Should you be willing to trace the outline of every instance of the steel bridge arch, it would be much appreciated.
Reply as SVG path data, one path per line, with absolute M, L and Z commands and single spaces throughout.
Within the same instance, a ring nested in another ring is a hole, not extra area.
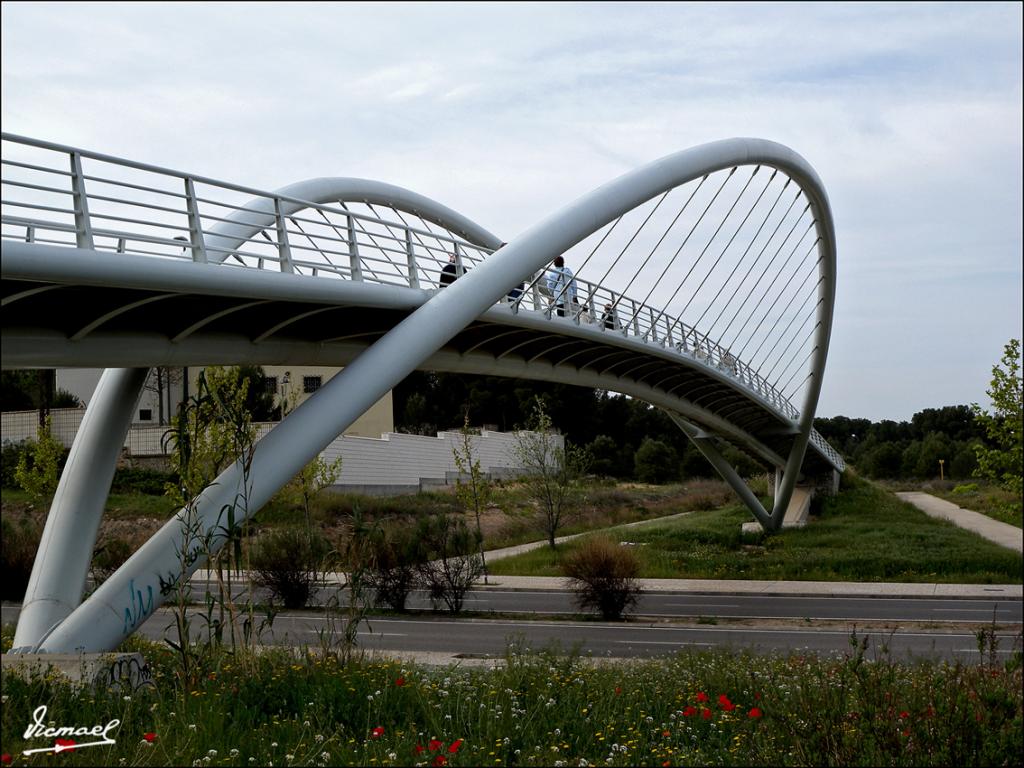
M 800 156 L 780 144 L 756 139 L 729 139 L 675 153 L 602 186 L 539 223 L 451 285 L 431 297 L 354 360 L 259 443 L 252 464 L 250 510 L 258 510 L 272 494 L 377 399 L 434 354 L 452 337 L 517 285 L 525 281 L 553 258 L 642 203 L 705 174 L 741 165 L 763 165 L 780 169 L 800 185 L 814 211 L 820 274 L 810 382 L 794 429 L 797 435 L 787 458 L 772 513 L 767 513 L 723 463 L 705 432 L 675 413 L 669 413 L 740 494 L 765 528 L 776 528 L 788 504 L 808 444 L 828 350 L 834 302 L 836 266 L 834 227 L 826 193 L 815 172 Z M 33 647 L 45 652 L 80 649 L 101 650 L 112 648 L 134 628 L 122 623 L 123 596 L 153 585 L 181 569 L 174 546 L 180 542 L 180 519 L 170 521 L 84 603 L 40 637 Z M 499 239 L 450 210 L 421 196 L 398 198 L 392 186 L 364 180 L 315 179 L 285 188 L 280 195 L 335 200 L 350 194 L 356 200 L 372 200 L 411 211 L 486 247 L 497 247 Z M 195 500 L 195 509 L 205 531 L 216 528 L 218 511 L 241 489 L 242 471 L 236 463 Z M 204 244 L 225 251 L 249 230 L 267 229 L 279 212 L 255 209 L 255 219 L 236 218 Z M 113 401 L 113 394 L 141 385 L 138 373 L 127 370 L 110 373 L 110 399 L 99 392 L 96 399 Z M 643 398 L 663 407 L 672 407 L 655 393 Z M 147 609 L 154 610 L 162 601 L 159 594 Z M 655 392 L 638 384 L 637 392 Z

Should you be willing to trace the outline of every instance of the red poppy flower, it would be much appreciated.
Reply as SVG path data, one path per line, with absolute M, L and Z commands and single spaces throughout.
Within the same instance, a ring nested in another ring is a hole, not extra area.
M 662 768 L 669 768 L 670 764 L 671 765 L 670 761 L 667 760 L 662 763 Z
M 443 749 L 443 743 L 439 740 L 435 739 L 431 739 L 429 743 L 429 750 L 433 752 Z
M 448 761 L 446 757 L 442 755 L 437 755 L 432 762 L 432 765 L 437 766 L 442 766 L 446 765 Z
M 454 742 L 448 747 L 448 751 L 451 755 L 458 751 L 464 740 L 460 738 Z
M 701 713 L 702 717 L 706 720 L 711 718 L 712 714 L 711 710 L 706 708 L 704 708 Z
M 395 684 L 397 687 L 401 687 L 405 685 L 405 679 L 404 677 L 400 677 L 395 680 Z
M 671 732 L 668 730 L 664 730 L 662 734 L 663 738 L 667 738 L 671 736 Z
M 152 732 L 148 732 L 143 735 L 144 740 L 150 743 L 154 742 L 157 737 L 156 733 Z
M 76 743 L 74 740 L 60 738 L 55 740 L 55 753 L 66 751 L 73 751 Z
M 385 730 L 381 725 L 372 729 L 371 734 L 371 739 L 379 739 L 383 735 Z
M 695 715 L 697 712 L 697 708 L 691 705 L 686 707 L 683 711 L 683 716 L 687 717 Z
M 622 691 L 621 687 L 617 686 L 616 686 L 613 692 L 617 695 L 621 695 Z
M 7 753 L 3 753 L 0 757 L 0 761 L 4 765 L 9 765 L 12 763 L 13 759 L 11 755 Z
M 899 714 L 900 719 L 905 719 L 909 718 L 909 712 L 904 710 L 900 712 L 900 716 Z
M 761 717 L 763 713 L 758 707 L 752 707 L 748 713 L 748 717 L 756 719 Z
M 708 695 L 702 691 L 697 694 L 696 700 L 699 702 L 707 702 L 709 699 Z
M 759 693 L 755 693 L 754 696 L 755 700 L 760 700 L 761 698 L 761 694 Z
M 417 745 L 414 747 L 414 751 L 417 755 L 423 752 L 426 749 L 421 745 Z

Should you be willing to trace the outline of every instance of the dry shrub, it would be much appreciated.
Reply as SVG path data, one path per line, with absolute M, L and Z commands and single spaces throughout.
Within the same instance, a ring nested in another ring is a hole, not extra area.
M 581 609 L 596 609 L 605 620 L 620 620 L 627 609 L 634 607 L 643 591 L 637 579 L 640 571 L 640 562 L 632 551 L 605 537 L 595 536 L 586 538 L 580 546 L 563 561 L 561 568 L 569 583 L 569 587 L 575 594 L 576 601 Z

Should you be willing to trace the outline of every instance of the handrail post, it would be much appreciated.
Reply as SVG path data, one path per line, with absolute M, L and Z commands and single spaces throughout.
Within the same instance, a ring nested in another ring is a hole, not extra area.
M 662 315 L 665 319 L 666 329 L 666 337 L 667 343 L 669 347 L 673 347 L 673 337 L 672 333 L 673 327 L 667 315 Z
M 26 228 L 26 242 L 31 243 L 35 242 L 35 225 L 27 225 Z
M 458 243 L 454 243 L 454 250 L 456 270 L 456 274 L 459 278 L 466 273 L 463 265 L 462 252 Z
M 656 320 L 653 307 L 649 307 L 649 312 L 651 320 L 651 326 L 650 330 L 651 340 L 656 343 L 659 341 L 658 334 L 656 328 Z
M 198 207 L 192 178 L 187 176 L 184 180 L 187 206 L 190 239 L 193 261 L 197 263 L 208 263 L 201 221 L 198 211 Z
M 88 249 L 94 249 L 94 244 L 83 173 L 81 163 L 81 155 L 77 151 L 71 153 L 70 157 L 74 215 L 76 231 L 76 243 L 79 248 Z
M 352 280 L 362 280 L 362 274 L 356 237 L 355 222 L 351 214 L 346 216 L 349 245 L 350 271 L 350 276 Z
M 278 241 L 279 263 L 281 272 L 291 273 L 295 272 L 294 266 L 291 259 L 290 247 L 287 230 L 285 223 L 285 218 L 282 213 L 281 202 L 280 198 L 274 198 L 275 212 L 277 229 Z
M 414 245 L 411 232 L 408 228 L 405 230 L 409 285 L 413 288 L 418 288 L 420 284 L 415 256 Z
M 541 296 L 538 279 L 534 279 L 531 291 L 533 300 L 533 308 L 535 311 L 541 308 Z
M 635 300 L 631 299 L 630 300 L 632 311 L 632 319 L 634 334 L 635 336 L 640 337 L 639 320 L 639 315 Z

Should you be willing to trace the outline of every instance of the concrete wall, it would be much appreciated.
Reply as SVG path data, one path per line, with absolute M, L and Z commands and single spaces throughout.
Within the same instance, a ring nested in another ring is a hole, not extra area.
M 321 455 L 329 461 L 342 457 L 342 470 L 338 485 L 397 486 L 419 486 L 421 480 L 428 479 L 444 480 L 456 472 L 453 449 L 462 440 L 459 432 L 441 432 L 435 437 L 390 433 L 374 438 L 344 436 L 333 441 Z M 483 470 L 497 474 L 521 466 L 514 453 L 515 435 L 510 433 L 483 431 L 481 435 L 471 436 L 472 452 Z M 561 449 L 564 442 L 562 436 L 553 436 Z
M 434 437 L 387 432 L 375 438 L 347 435 L 336 438 L 320 455 L 329 462 L 342 457 L 342 470 L 337 485 L 342 487 L 387 488 L 398 491 L 419 489 L 422 480 L 444 481 L 456 473 L 453 449 L 462 440 L 459 432 L 443 432 Z M 484 430 L 480 435 L 471 436 L 472 452 L 483 470 L 499 475 L 513 473 L 519 465 L 514 453 L 515 435 Z M 126 457 L 163 456 L 163 437 L 168 428 L 132 425 L 124 444 Z M 36 438 L 38 411 L 21 411 L 2 413 L 2 442 L 7 443 Z M 52 432 L 69 449 L 85 413 L 84 409 L 54 409 L 51 413 Z M 259 439 L 268 433 L 275 424 L 261 423 L 256 425 Z M 562 436 L 552 436 L 561 449 L 564 443 Z

